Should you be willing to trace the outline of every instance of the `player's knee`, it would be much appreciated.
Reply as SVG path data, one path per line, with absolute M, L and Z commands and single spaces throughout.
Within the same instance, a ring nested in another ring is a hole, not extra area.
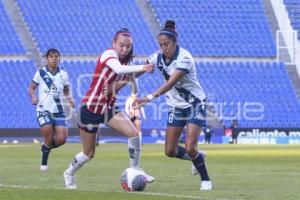
M 129 138 L 135 137 L 139 136 L 139 132 L 136 130 L 129 130 L 128 132 Z
M 66 143 L 66 139 L 64 138 L 57 138 L 55 141 L 55 143 L 59 146 L 64 145 Z
M 44 137 L 44 144 L 48 145 L 46 146 L 51 146 L 52 144 L 52 139 L 53 141 L 52 137 Z

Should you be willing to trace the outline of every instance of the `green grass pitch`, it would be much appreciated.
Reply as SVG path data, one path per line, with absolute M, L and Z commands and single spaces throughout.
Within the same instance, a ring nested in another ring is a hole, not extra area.
M 191 176 L 191 162 L 166 157 L 163 152 L 163 145 L 143 145 L 141 167 L 156 178 L 155 183 L 148 184 L 144 192 L 126 193 L 120 186 L 120 176 L 124 169 L 128 167 L 129 163 L 126 144 L 101 144 L 97 148 L 95 158 L 80 170 L 77 174 L 77 181 L 78 189 L 73 191 L 64 189 L 63 172 L 73 158 L 81 149 L 81 144 L 67 144 L 62 147 L 52 151 L 49 160 L 49 170 L 45 172 L 39 172 L 40 154 L 40 144 L 0 144 L 0 200 L 69 200 L 130 199 L 142 200 L 173 199 L 229 200 L 300 200 L 300 145 L 199 145 L 199 149 L 204 149 L 207 153 L 206 159 L 209 173 L 213 183 L 213 191 L 199 191 L 199 176 Z

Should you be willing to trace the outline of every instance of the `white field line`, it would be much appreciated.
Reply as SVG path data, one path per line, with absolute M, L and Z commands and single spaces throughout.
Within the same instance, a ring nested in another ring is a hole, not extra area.
M 178 198 L 191 199 L 210 200 L 242 200 L 244 199 L 239 199 L 221 198 L 211 198 L 198 196 L 180 195 L 170 194 L 166 193 L 152 192 L 132 192 L 129 194 L 140 195 L 156 196 L 167 197 Z M 5 188 L 9 188 L 28 189 L 47 189 L 64 190 L 68 190 L 64 188 L 47 188 L 32 186 L 13 185 L 0 184 L 0 189 L 1 187 Z M 76 189 L 77 191 L 81 191 L 100 192 L 109 192 L 120 193 L 124 193 L 124 191 L 120 191 L 102 190 L 84 189 Z

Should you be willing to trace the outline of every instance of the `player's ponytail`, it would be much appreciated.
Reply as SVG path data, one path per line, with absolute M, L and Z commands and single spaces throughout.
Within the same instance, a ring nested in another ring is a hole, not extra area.
M 176 31 L 175 24 L 176 23 L 172 20 L 167 20 L 165 23 L 165 28 L 172 29 L 170 30 Z
M 176 26 L 175 21 L 171 20 L 167 20 L 165 23 L 165 24 L 164 28 L 160 31 L 159 36 L 162 35 L 166 35 L 171 38 L 172 38 L 174 42 L 177 42 L 178 35 L 176 31 Z

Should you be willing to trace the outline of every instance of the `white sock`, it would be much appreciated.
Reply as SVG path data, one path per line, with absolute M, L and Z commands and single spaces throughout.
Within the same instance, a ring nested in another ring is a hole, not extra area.
M 82 152 L 81 152 L 77 154 L 72 162 L 68 168 L 67 171 L 69 174 L 73 174 L 86 163 L 91 159 Z
M 141 140 L 140 133 L 139 135 L 131 138 L 128 138 L 128 148 L 130 159 L 130 167 L 136 168 L 139 167 L 140 162 L 141 146 Z
M 141 145 L 142 143 L 142 132 L 139 132 L 140 142 Z

